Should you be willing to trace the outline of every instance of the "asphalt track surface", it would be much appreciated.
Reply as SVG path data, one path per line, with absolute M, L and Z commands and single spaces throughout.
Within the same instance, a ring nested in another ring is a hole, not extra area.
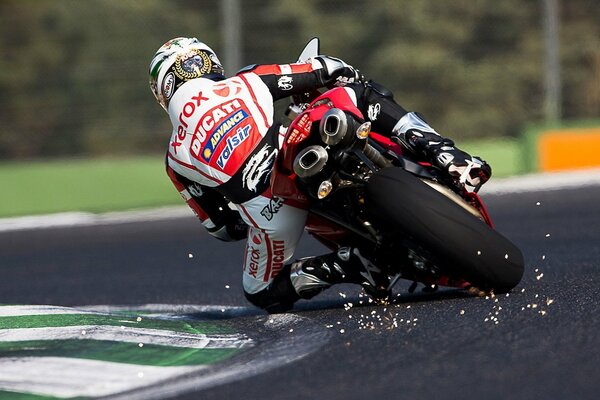
M 523 281 L 510 295 L 493 298 L 472 297 L 461 291 L 444 289 L 434 293 L 407 293 L 409 282 L 401 282 L 395 289 L 401 295 L 388 307 L 371 305 L 353 286 L 335 287 L 309 302 L 300 302 L 292 313 L 295 319 L 273 334 L 264 329 L 270 317 L 246 304 L 239 279 L 243 243 L 227 244 L 210 239 L 192 216 L 166 221 L 0 232 L 0 304 L 53 305 L 67 306 L 156 304 L 217 306 L 196 314 L 198 318 L 219 320 L 256 338 L 264 347 L 274 343 L 271 356 L 282 361 L 266 368 L 254 364 L 251 355 L 226 379 L 200 383 L 190 379 L 179 388 L 177 382 L 141 392 L 139 398 L 172 396 L 183 399 L 451 399 L 600 399 L 600 315 L 599 311 L 600 253 L 600 186 L 573 189 L 484 196 L 497 229 L 521 247 L 528 265 Z M 309 238 L 304 238 L 298 251 L 299 256 L 319 253 L 324 249 Z

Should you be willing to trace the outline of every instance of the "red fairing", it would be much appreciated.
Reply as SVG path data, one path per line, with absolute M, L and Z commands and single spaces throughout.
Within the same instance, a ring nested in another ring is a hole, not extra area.
M 390 138 L 374 132 L 371 132 L 369 136 L 372 139 L 385 148 L 394 152 L 399 155 L 403 155 L 403 148 L 399 145 L 398 144 L 391 141 Z
M 478 194 L 474 192 L 465 191 L 463 195 L 466 200 L 474 207 L 478 210 L 484 219 L 484 220 L 492 229 L 494 226 L 490 216 L 485 205 Z
M 274 195 L 288 199 L 292 199 L 300 203 L 308 204 L 308 200 L 305 195 L 298 191 L 295 181 L 296 176 L 293 170 L 293 162 L 301 148 L 300 144 L 309 136 L 314 124 L 319 122 L 325 113 L 330 109 L 334 107 L 350 113 L 354 115 L 361 120 L 364 120 L 363 115 L 356 106 L 347 91 L 343 88 L 335 88 L 326 92 L 317 98 L 308 106 L 306 110 L 297 116 L 291 124 L 287 131 L 286 136 L 271 179 L 271 187 Z

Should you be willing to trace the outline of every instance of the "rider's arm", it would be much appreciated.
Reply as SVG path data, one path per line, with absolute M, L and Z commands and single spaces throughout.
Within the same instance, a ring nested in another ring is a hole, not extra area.
M 240 74 L 251 72 L 259 76 L 259 77 L 268 88 L 275 100 L 281 99 L 293 95 L 297 95 L 309 92 L 326 87 L 331 87 L 335 85 L 344 85 L 358 79 L 358 73 L 353 67 L 336 58 L 322 55 L 314 58 L 309 62 L 305 63 L 263 65 L 251 65 L 244 68 L 237 73 Z
M 247 227 L 240 217 L 239 212 L 232 210 L 229 206 L 229 202 L 218 192 L 214 189 L 201 185 L 186 178 L 174 171 L 171 167 L 167 165 L 167 173 L 177 190 L 211 235 L 223 241 L 234 241 L 246 238 Z

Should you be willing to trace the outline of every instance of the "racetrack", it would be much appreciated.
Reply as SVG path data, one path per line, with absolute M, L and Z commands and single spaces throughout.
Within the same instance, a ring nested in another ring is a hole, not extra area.
M 353 399 L 376 398 L 597 399 L 600 388 L 600 324 L 597 283 L 600 277 L 600 185 L 570 189 L 483 195 L 498 230 L 513 240 L 523 251 L 528 266 L 523 281 L 512 293 L 494 298 L 476 298 L 455 290 L 407 294 L 408 281 L 395 287 L 400 294 L 388 307 L 371 305 L 353 286 L 337 286 L 310 302 L 301 302 L 291 314 L 270 317 L 248 305 L 242 295 L 240 265 L 243 243 L 227 244 L 209 238 L 191 215 L 164 220 L 0 232 L 0 304 L 69 306 L 51 309 L 61 317 L 54 323 L 47 315 L 36 332 L 19 329 L 19 321 L 35 324 L 23 313 L 46 314 L 49 309 L 0 307 L 0 323 L 12 323 L 0 330 L 0 398 L 14 398 L 12 391 L 28 392 L 52 369 L 41 364 L 62 357 L 80 360 L 119 358 L 108 348 L 100 355 L 89 356 L 91 349 L 59 345 L 50 353 L 40 347 L 13 347 L 26 336 L 29 342 L 49 334 L 50 326 L 58 325 L 52 340 L 70 340 L 73 346 L 114 340 L 121 346 L 131 343 L 125 358 L 146 360 L 146 369 L 110 389 L 79 393 L 91 397 L 105 395 L 124 398 L 255 399 Z M 214 335 L 224 335 L 236 349 L 208 361 L 196 354 L 194 364 L 175 351 L 197 340 L 216 340 Z M 64 397 L 78 394 L 76 389 L 48 393 L 54 383 L 51 375 L 36 393 Z M 76 379 L 112 380 L 117 374 L 92 373 L 69 378 L 70 388 L 77 388 Z M 297 256 L 319 253 L 324 248 L 305 237 Z M 85 325 L 89 341 L 74 331 Z M 148 323 L 131 330 L 119 324 Z M 162 344 L 157 356 L 145 353 Z M 157 330 L 168 336 L 156 343 Z M 150 357 L 159 357 L 150 368 Z

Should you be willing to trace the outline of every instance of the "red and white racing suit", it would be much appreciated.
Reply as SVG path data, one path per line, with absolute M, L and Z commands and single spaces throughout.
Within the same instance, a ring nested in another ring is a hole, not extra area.
M 177 90 L 170 102 L 168 110 L 173 129 L 167 155 L 167 172 L 177 189 L 211 234 L 225 240 L 236 239 L 245 228 L 236 223 L 238 213 L 248 227 L 243 269 L 243 286 L 246 294 L 254 294 L 266 288 L 292 256 L 303 231 L 308 212 L 292 202 L 272 196 L 269 187 L 272 166 L 285 134 L 273 120 L 274 101 L 295 94 L 304 93 L 324 86 L 326 72 L 309 64 L 264 65 L 251 67 L 233 77 L 218 81 L 200 78 L 188 81 Z M 229 208 L 230 202 L 236 211 Z
M 266 65 L 249 67 L 231 78 L 220 80 L 197 78 L 184 83 L 171 98 L 168 109 L 173 128 L 167 155 L 167 172 L 177 189 L 209 232 L 214 236 L 223 240 L 247 239 L 243 264 L 243 286 L 247 298 L 256 305 L 275 311 L 289 308 L 300 296 L 309 298 L 328 285 L 346 281 L 341 278 L 329 279 L 329 272 L 317 276 L 291 269 L 290 262 L 305 225 L 308 212 L 299 205 L 272 195 L 269 186 L 273 165 L 284 138 L 284 131 L 278 123 L 274 123 L 274 101 L 293 95 L 306 93 L 325 86 L 331 86 L 345 74 L 354 77 L 355 71 L 344 67 L 335 77 L 322 68 L 307 64 Z M 412 144 L 413 140 L 403 140 L 408 148 L 418 152 L 419 138 L 428 147 L 445 141 L 430 127 L 414 113 L 408 113 L 394 101 L 390 92 L 374 82 L 345 84 L 345 91 L 372 124 L 375 132 L 403 134 L 409 132 L 417 139 L 417 146 Z M 334 254 L 314 257 L 309 267 L 314 269 L 329 264 L 337 268 L 345 261 Z M 302 274 L 308 277 L 309 288 L 300 287 L 303 278 L 292 280 Z

